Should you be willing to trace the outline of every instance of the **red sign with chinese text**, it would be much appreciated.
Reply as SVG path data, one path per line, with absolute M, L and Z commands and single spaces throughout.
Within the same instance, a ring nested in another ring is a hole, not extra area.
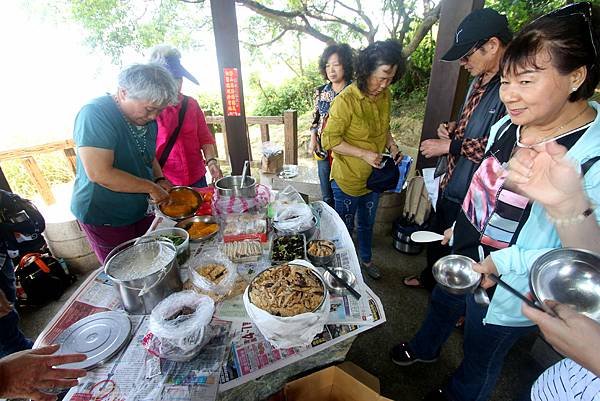
M 226 116 L 241 116 L 241 106 L 240 91 L 238 75 L 238 68 L 224 68 L 224 79 L 225 97 L 226 105 L 225 103 Z

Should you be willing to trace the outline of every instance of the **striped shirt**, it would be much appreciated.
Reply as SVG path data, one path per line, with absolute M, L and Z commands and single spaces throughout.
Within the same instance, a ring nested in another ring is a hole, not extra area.
M 531 395 L 531 401 L 600 401 L 600 378 L 596 376 L 570 359 L 564 359 L 544 371 L 532 386 Z

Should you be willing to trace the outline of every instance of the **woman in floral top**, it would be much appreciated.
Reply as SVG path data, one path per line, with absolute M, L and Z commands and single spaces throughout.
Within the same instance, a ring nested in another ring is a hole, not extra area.
M 321 56 L 319 62 L 320 71 L 324 78 L 328 80 L 328 83 L 319 87 L 315 91 L 315 107 L 313 115 L 313 122 L 310 129 L 311 133 L 310 152 L 315 154 L 317 160 L 319 177 L 323 201 L 333 207 L 333 196 L 330 181 L 331 161 L 330 156 L 330 152 L 326 152 L 322 149 L 320 141 L 321 133 L 326 124 L 329 113 L 330 106 L 336 95 L 352 82 L 353 70 L 353 57 L 351 48 L 346 44 L 335 44 L 327 47 Z

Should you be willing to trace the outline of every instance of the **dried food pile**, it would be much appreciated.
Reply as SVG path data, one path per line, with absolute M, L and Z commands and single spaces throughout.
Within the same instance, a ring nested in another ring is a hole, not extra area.
M 324 291 L 323 284 L 309 268 L 299 265 L 286 264 L 265 270 L 252 283 L 249 290 L 249 299 L 253 304 L 275 316 L 288 317 L 308 312 L 313 312 L 320 306 L 324 298 Z

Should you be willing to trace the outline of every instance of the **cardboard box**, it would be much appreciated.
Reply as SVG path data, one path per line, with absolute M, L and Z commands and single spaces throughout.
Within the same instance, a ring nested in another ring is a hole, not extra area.
M 307 376 L 286 384 L 284 389 L 286 401 L 393 401 L 380 395 L 380 385 L 378 379 L 351 362 L 344 362 L 344 363 L 324 369 Z
M 261 168 L 262 172 L 272 174 L 276 174 L 283 169 L 284 159 L 283 151 L 267 158 L 266 156 L 262 156 L 261 164 Z

